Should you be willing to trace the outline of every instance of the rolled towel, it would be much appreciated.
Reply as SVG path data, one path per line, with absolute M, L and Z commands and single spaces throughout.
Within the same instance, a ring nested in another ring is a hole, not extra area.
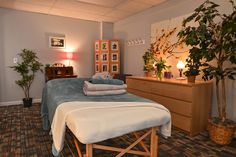
M 84 81 L 84 87 L 89 91 L 98 91 L 111 90 L 126 89 L 127 87 L 127 85 L 126 84 L 120 85 L 104 84 L 93 84 L 88 81 Z
M 123 85 L 124 83 L 124 81 L 116 79 L 91 79 L 91 83 L 96 84 L 103 84 L 118 85 Z
M 124 89 L 117 90 L 113 90 L 99 91 L 89 91 L 85 89 L 87 88 L 83 88 L 83 91 L 85 95 L 90 96 L 97 96 L 112 95 L 117 95 L 126 93 L 126 90 Z

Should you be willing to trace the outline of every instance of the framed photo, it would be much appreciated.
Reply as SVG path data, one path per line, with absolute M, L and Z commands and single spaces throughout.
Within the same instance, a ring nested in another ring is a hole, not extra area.
M 112 64 L 111 67 L 111 71 L 112 73 L 116 73 L 120 71 L 119 70 L 118 64 Z
M 111 61 L 117 61 L 118 63 L 119 59 L 118 61 L 119 54 L 117 53 L 111 53 Z
M 49 36 L 49 47 L 52 48 L 65 48 L 65 37 L 59 37 Z
M 99 64 L 95 64 L 95 72 L 100 72 L 100 68 Z
M 100 50 L 99 41 L 96 41 L 95 44 L 95 51 L 99 51 Z
M 108 72 L 109 71 L 109 67 L 108 64 L 102 64 L 102 72 Z
M 109 49 L 108 45 L 108 41 L 102 41 L 101 44 L 101 50 L 104 51 L 108 51 L 108 47 Z
M 119 42 L 117 41 L 111 41 L 111 50 L 115 51 L 119 50 Z
M 99 62 L 99 53 L 95 53 L 95 62 Z
M 107 53 L 102 53 L 101 58 L 102 62 L 108 62 L 109 56 L 109 54 Z

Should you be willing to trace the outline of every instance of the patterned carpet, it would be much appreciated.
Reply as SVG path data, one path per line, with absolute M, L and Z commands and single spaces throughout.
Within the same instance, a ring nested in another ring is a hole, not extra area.
M 0 157 L 51 157 L 51 147 L 52 141 L 48 131 L 43 131 L 41 119 L 40 114 L 40 104 L 35 104 L 30 108 L 25 108 L 21 105 L 12 106 L 4 107 L 0 107 Z M 229 146 L 222 146 L 215 144 L 209 140 L 207 133 L 203 133 L 199 135 L 192 138 L 183 133 L 177 129 L 173 129 L 172 137 L 167 139 L 160 138 L 159 143 L 159 157 L 236 157 L 236 138 Z M 65 157 L 69 157 L 76 156 L 74 146 L 71 144 L 72 142 L 69 130 L 66 135 L 66 140 L 64 149 L 60 156 Z M 116 145 L 123 145 L 124 142 L 122 140 L 130 141 L 130 136 L 125 136 L 121 139 L 116 139 L 103 142 L 104 143 L 112 143 Z M 96 150 L 94 153 L 94 157 L 111 157 L 116 154 L 109 153 L 104 153 L 104 151 L 100 151 Z M 128 157 L 135 157 L 132 155 L 125 155 Z

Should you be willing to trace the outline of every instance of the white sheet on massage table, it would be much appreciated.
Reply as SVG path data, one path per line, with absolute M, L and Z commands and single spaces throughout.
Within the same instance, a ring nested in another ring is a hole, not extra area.
M 80 142 L 86 144 L 99 142 L 108 139 L 120 136 L 131 132 L 140 130 L 156 126 L 161 126 L 160 130 L 163 135 L 167 137 L 171 135 L 171 117 L 169 111 L 163 106 L 155 103 L 137 102 L 77 102 L 67 102 L 60 105 L 56 110 L 53 120 L 51 128 L 53 139 L 54 146 L 59 153 L 62 150 L 63 146 L 66 127 L 66 124 Z

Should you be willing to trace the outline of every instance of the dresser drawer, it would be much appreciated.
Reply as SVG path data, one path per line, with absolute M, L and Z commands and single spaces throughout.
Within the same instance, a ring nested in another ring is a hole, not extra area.
M 161 104 L 167 108 L 172 112 L 179 113 L 179 114 L 191 117 L 192 115 L 192 103 L 187 102 L 170 98 L 153 94 L 133 89 L 128 88 L 128 92 L 132 93 L 136 95 L 141 96 L 154 101 Z
M 141 90 L 142 91 L 146 91 L 144 92 L 149 91 L 150 93 L 150 82 L 147 82 L 142 80 L 126 79 L 126 83 L 128 87 L 128 88 Z
M 191 124 L 192 118 L 186 117 L 178 114 L 172 113 L 171 112 L 172 124 L 172 125 L 188 132 L 192 131 L 191 130 Z
M 165 96 L 177 99 L 189 102 L 192 102 L 192 87 L 190 86 L 186 86 L 184 85 L 182 86 L 174 84 L 159 82 L 155 82 L 143 80 L 141 80 L 131 79 L 133 80 L 127 79 L 127 82 L 128 88 L 137 89 L 145 92 L 152 93 L 159 95 Z

